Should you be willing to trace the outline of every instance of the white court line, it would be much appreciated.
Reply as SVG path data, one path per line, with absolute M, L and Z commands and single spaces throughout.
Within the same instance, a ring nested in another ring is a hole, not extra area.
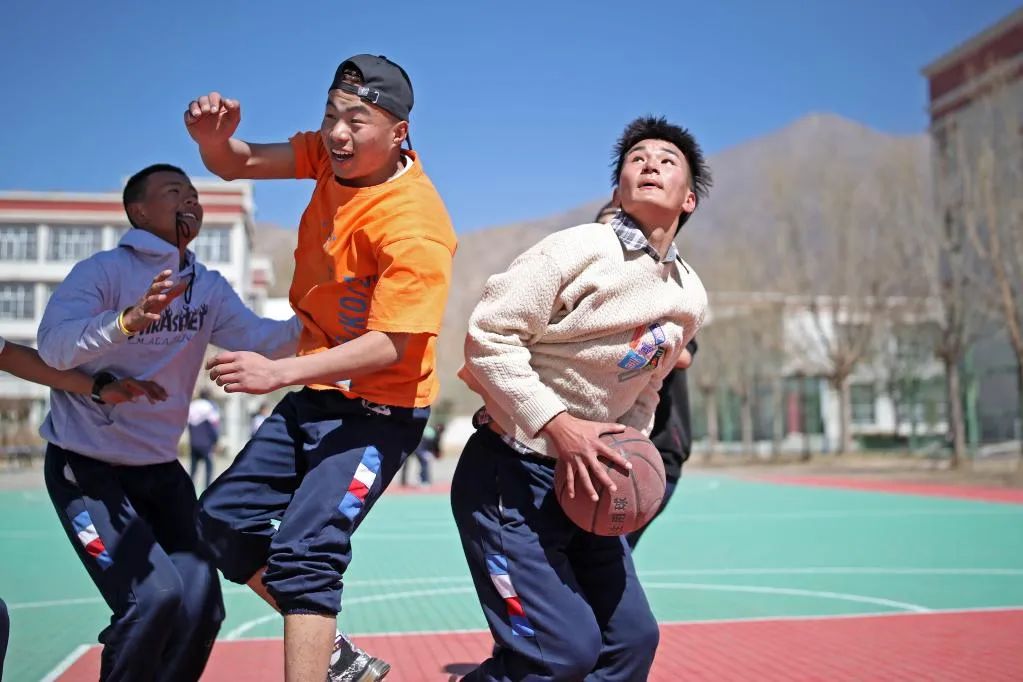
M 1023 568 L 896 568 L 874 567 L 802 567 L 798 568 L 730 568 L 708 569 L 656 569 L 639 571 L 640 577 L 653 576 L 692 575 L 862 575 L 938 575 L 961 576 L 1014 576 L 1023 575 Z
M 17 603 L 8 603 L 8 609 L 12 611 L 17 610 L 67 606 L 74 605 L 98 603 L 105 603 L 102 597 L 88 597 L 86 598 L 75 598 L 41 601 Z
M 783 588 L 760 586 L 718 584 L 708 583 L 670 583 L 644 582 L 642 588 L 696 590 L 773 594 L 810 597 L 881 605 L 913 612 L 930 612 L 930 609 L 921 605 L 855 594 L 847 593 L 789 588 Z
M 806 511 L 750 513 L 743 512 L 712 514 L 697 514 L 687 513 L 683 510 L 671 515 L 681 520 L 721 521 L 759 519 L 800 519 L 882 517 L 931 516 L 990 516 L 1023 515 L 1023 505 L 982 509 L 950 509 L 944 508 L 934 509 L 876 510 L 850 509 Z
M 14 603 L 8 603 L 7 606 L 9 610 L 37 609 L 41 608 L 58 607 L 87 604 L 102 604 L 106 601 L 101 597 L 87 597 L 83 598 L 73 598 L 30 602 Z M 247 587 L 239 586 L 236 588 L 227 588 L 223 590 L 223 594 L 233 594 L 252 591 Z
M 68 669 L 82 656 L 92 647 L 90 645 L 82 644 L 74 649 L 49 672 L 42 678 L 40 682 L 53 682 Z
M 1023 505 L 1012 507 L 998 507 L 987 509 L 949 509 L 945 508 L 931 509 L 879 510 L 847 509 L 807 511 L 747 513 L 742 512 L 710 514 L 701 514 L 689 513 L 682 509 L 674 513 L 670 512 L 664 516 L 686 522 L 694 521 L 713 522 L 728 522 L 738 520 L 776 520 L 781 519 L 802 520 L 860 518 L 893 518 L 922 516 L 935 517 L 982 516 L 1012 516 L 1023 515 Z M 455 533 L 413 533 L 401 532 L 404 528 L 393 526 L 368 529 L 360 536 L 360 540 L 414 540 L 433 541 L 439 539 L 455 540 L 459 536 Z
M 0 531 L 0 538 L 9 538 L 13 540 L 17 540 L 25 538 L 46 538 L 53 537 L 54 533 L 45 533 L 42 531 Z
M 956 568 L 872 567 L 818 567 L 766 568 L 719 568 L 697 569 L 655 569 L 638 571 L 641 578 L 652 576 L 699 575 L 704 576 L 727 575 L 922 575 L 975 576 L 1016 576 L 1023 575 L 1023 568 Z M 366 580 L 350 579 L 351 584 L 356 587 L 385 586 L 419 584 L 459 583 L 471 581 L 469 576 L 439 576 L 429 577 Z
M 431 541 L 442 540 L 459 541 L 459 535 L 453 529 L 452 532 L 444 533 L 432 533 L 428 534 L 420 533 L 401 533 L 371 532 L 360 536 L 359 541 L 404 540 L 414 540 Z
M 809 511 L 747 513 L 742 512 L 707 514 L 689 513 L 681 509 L 676 513 L 669 512 L 665 517 L 693 521 L 719 521 L 773 519 L 785 519 L 804 520 L 834 518 L 876 518 L 922 516 L 934 517 L 1023 515 L 1023 506 L 1008 506 L 986 509 L 953 509 L 943 508 L 929 509 L 885 510 L 842 509 Z M 417 540 L 428 541 L 457 539 L 457 533 L 451 532 L 429 534 L 401 532 L 407 530 L 407 526 L 384 526 L 378 531 L 374 528 L 366 528 L 359 540 Z M 0 538 L 20 539 L 49 536 L 50 533 L 38 531 L 0 531 Z M 452 521 L 412 520 L 409 525 L 454 529 Z
M 819 598 L 873 604 L 917 612 L 930 612 L 928 608 L 920 605 L 854 594 L 823 591 L 741 585 L 729 585 L 694 583 L 644 583 L 643 588 L 720 591 L 771 594 L 778 594 Z M 387 601 L 409 597 L 436 596 L 450 594 L 473 593 L 475 588 L 469 587 L 432 589 L 382 594 L 346 600 L 345 606 L 363 603 Z M 234 640 L 256 627 L 280 619 L 280 614 L 273 612 L 242 624 L 230 631 L 223 639 Z
M 414 585 L 419 584 L 458 583 L 471 583 L 471 577 L 467 574 L 462 576 L 450 576 L 428 577 L 406 578 L 365 580 L 351 579 L 352 585 L 357 587 L 370 586 Z
M 784 519 L 803 520 L 834 518 L 875 518 L 921 516 L 935 517 L 1023 515 L 1023 506 L 986 509 L 969 509 L 951 510 L 946 508 L 901 510 L 864 510 L 860 509 L 749 513 L 694 514 L 683 511 L 667 514 L 666 518 L 676 518 L 688 521 L 715 521 Z M 366 529 L 360 537 L 360 541 L 387 541 L 396 540 L 417 541 L 455 540 L 459 537 L 455 532 L 435 533 L 420 533 L 392 532 L 386 527 L 379 532 L 374 529 Z M 35 531 L 0 531 L 0 538 L 21 539 L 49 536 L 50 533 Z M 452 528 L 454 522 L 421 520 L 413 524 L 421 526 L 434 526 L 440 528 Z M 393 527 L 398 531 L 406 529 L 402 527 Z
M 436 596 L 448 594 L 459 594 L 476 592 L 473 587 L 459 587 L 457 588 L 446 588 L 431 590 L 419 590 L 351 598 L 344 601 L 345 606 L 363 603 L 368 603 L 422 596 Z M 280 614 L 273 612 L 267 615 L 245 622 L 232 630 L 222 638 L 228 640 L 234 640 L 255 627 L 281 618 Z
M 794 567 L 787 568 L 658 569 L 638 571 L 641 578 L 649 576 L 780 575 L 859 575 L 984 576 L 1023 576 L 1023 568 L 923 568 L 901 567 L 894 568 L 878 567 Z M 469 576 L 438 576 L 434 577 L 359 580 L 353 578 L 349 581 L 355 588 L 406 585 L 457 584 L 470 582 Z M 7 604 L 10 610 L 33 609 L 105 602 L 100 596 Z M 246 586 L 230 586 L 223 589 L 225 595 L 251 592 Z M 345 603 L 352 603 L 356 599 L 363 600 L 369 597 L 354 597 Z
M 682 508 L 670 510 L 665 516 L 689 520 L 713 521 L 720 520 L 771 519 L 799 519 L 873 517 L 928 516 L 986 516 L 1019 515 L 1023 514 L 1023 505 L 990 508 L 968 509 L 950 509 L 946 507 L 921 509 L 831 509 L 800 511 L 751 513 L 747 512 L 691 513 Z M 367 527 L 361 537 L 375 536 L 389 539 L 401 537 L 401 539 L 412 537 L 425 537 L 433 539 L 442 536 L 436 535 L 423 536 L 418 534 L 400 533 L 410 526 L 448 528 L 454 526 L 453 520 L 435 520 L 419 519 L 398 525 L 384 524 Z
M 820 621 L 865 618 L 888 618 L 892 617 L 913 618 L 924 616 L 1006 612 L 1015 611 L 1023 611 L 1023 604 L 1010 606 L 935 609 L 925 612 L 897 611 L 885 611 L 842 614 L 809 615 L 761 616 L 742 618 L 705 619 L 695 620 L 658 621 L 659 626 L 690 626 L 788 621 Z M 487 628 L 470 628 L 465 629 L 433 630 L 420 630 L 348 633 L 353 639 L 364 637 L 391 637 L 490 633 Z M 281 637 L 251 637 L 232 641 L 239 642 L 281 642 Z
M 659 621 L 659 626 L 691 626 L 750 623 L 803 621 L 824 621 L 863 618 L 882 618 L 905 617 L 914 618 L 922 616 L 1007 612 L 1023 610 L 1023 604 L 1011 606 L 980 607 L 968 608 L 936 609 L 925 612 L 899 611 L 868 612 L 852 614 L 836 614 L 801 616 L 763 616 L 743 618 L 666 621 Z M 458 634 L 478 634 L 489 633 L 488 629 L 479 628 L 471 629 L 429 630 L 350 633 L 352 638 L 367 637 L 440 636 Z M 42 678 L 42 682 L 52 682 L 89 649 L 100 645 L 81 645 L 73 651 L 52 671 Z M 281 642 L 280 637 L 254 637 L 250 638 L 231 640 L 237 642 Z
M 1019 605 L 939 609 L 929 609 L 923 612 L 915 611 L 888 611 L 853 613 L 812 615 L 794 615 L 743 617 L 737 618 L 691 620 L 673 621 L 659 621 L 660 626 L 730 624 L 756 622 L 836 620 L 864 618 L 885 618 L 894 617 L 911 618 L 923 616 L 946 615 L 1019 611 L 1023 610 L 1023 604 Z
M 33 502 L 50 502 L 48 495 L 39 492 L 29 491 L 22 491 L 22 496 L 26 501 Z

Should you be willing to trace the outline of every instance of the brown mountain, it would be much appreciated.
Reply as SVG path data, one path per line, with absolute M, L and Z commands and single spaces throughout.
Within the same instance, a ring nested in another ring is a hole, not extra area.
M 832 114 L 811 114 L 774 133 L 742 143 L 712 156 L 709 160 L 715 182 L 709 196 L 683 230 L 679 242 L 684 257 L 698 270 L 711 294 L 717 289 L 735 290 L 734 275 L 737 262 L 756 261 L 756 254 L 776 248 L 775 222 L 769 217 L 777 180 L 783 173 L 807 200 L 795 209 L 808 217 L 807 224 L 825 221 L 820 204 L 815 200 L 823 190 L 821 185 L 828 169 L 836 166 L 869 176 L 893 147 L 902 147 L 915 161 L 919 174 L 928 174 L 927 136 L 892 136 Z M 591 221 L 606 199 L 599 198 L 574 209 L 540 220 L 517 223 L 461 234 L 454 266 L 454 281 L 438 346 L 443 399 L 452 401 L 455 414 L 466 413 L 480 402 L 454 375 L 462 362 L 462 347 L 467 320 L 489 276 L 504 269 L 514 257 L 553 231 Z
M 709 289 L 733 286 L 735 254 L 745 252 L 776 253 L 779 227 L 773 215 L 779 210 L 779 192 L 786 193 L 787 208 L 805 228 L 810 245 L 828 238 L 826 225 L 843 223 L 827 213 L 837 210 L 837 202 L 827 200 L 835 194 L 834 184 L 839 181 L 857 183 L 864 195 L 878 195 L 878 185 L 888 180 L 882 169 L 889 168 L 894 153 L 911 160 L 917 181 L 924 187 L 930 187 L 928 139 L 925 134 L 902 136 L 886 134 L 833 114 L 811 114 L 774 133 L 748 141 L 714 155 L 710 160 L 715 183 L 710 195 L 684 229 L 679 240 L 683 252 L 700 272 Z M 858 204 L 866 221 L 870 207 Z M 826 257 L 818 264 L 823 268 L 833 267 Z M 822 280 L 828 273 L 821 270 L 815 279 Z M 887 216 L 893 223 L 905 216 Z M 773 286 L 784 289 L 784 284 L 780 282 Z

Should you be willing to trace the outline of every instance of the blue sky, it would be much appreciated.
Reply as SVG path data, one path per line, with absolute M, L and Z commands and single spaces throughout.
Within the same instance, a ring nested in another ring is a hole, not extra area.
M 1020 6 L 1018 0 L 831 0 L 606 2 L 602 0 L 383 2 L 260 2 L 239 0 L 115 3 L 7 1 L 0 26 L 0 74 L 5 104 L 0 127 L 0 189 L 89 191 L 118 189 L 122 178 L 151 162 L 171 162 L 196 175 L 206 174 L 181 121 L 188 100 L 214 88 L 243 102 L 242 138 L 258 141 L 284 140 L 297 130 L 318 128 L 327 86 L 340 60 L 358 52 L 384 53 L 407 68 L 417 89 L 411 136 L 460 231 L 549 215 L 608 193 L 608 153 L 619 131 L 636 114 L 659 113 L 690 127 L 710 153 L 775 130 L 810 112 L 831 111 L 884 131 L 902 134 L 926 129 L 926 87 L 919 68 Z M 312 185 L 294 180 L 256 183 L 257 220 L 296 226 Z

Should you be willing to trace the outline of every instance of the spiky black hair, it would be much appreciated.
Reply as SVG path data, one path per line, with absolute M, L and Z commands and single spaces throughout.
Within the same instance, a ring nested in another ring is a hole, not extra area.
M 615 145 L 612 154 L 612 186 L 617 188 L 627 153 L 640 142 L 652 139 L 661 140 L 671 143 L 681 151 L 688 164 L 693 189 L 698 201 L 706 197 L 712 184 L 712 178 L 702 150 L 689 130 L 668 122 L 664 117 L 647 116 L 638 118 L 629 123 Z M 679 222 L 680 227 L 692 215 L 684 212 Z

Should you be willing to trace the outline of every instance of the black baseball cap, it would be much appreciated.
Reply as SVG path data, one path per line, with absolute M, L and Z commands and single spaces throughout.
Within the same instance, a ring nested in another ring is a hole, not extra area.
M 330 89 L 339 89 L 354 95 L 389 112 L 401 120 L 407 121 L 414 102 L 412 86 L 406 71 L 399 65 L 383 56 L 361 54 L 349 58 L 342 62 L 337 69 Z M 349 68 L 355 69 L 361 76 L 363 82 L 360 86 L 343 81 L 343 72 Z

